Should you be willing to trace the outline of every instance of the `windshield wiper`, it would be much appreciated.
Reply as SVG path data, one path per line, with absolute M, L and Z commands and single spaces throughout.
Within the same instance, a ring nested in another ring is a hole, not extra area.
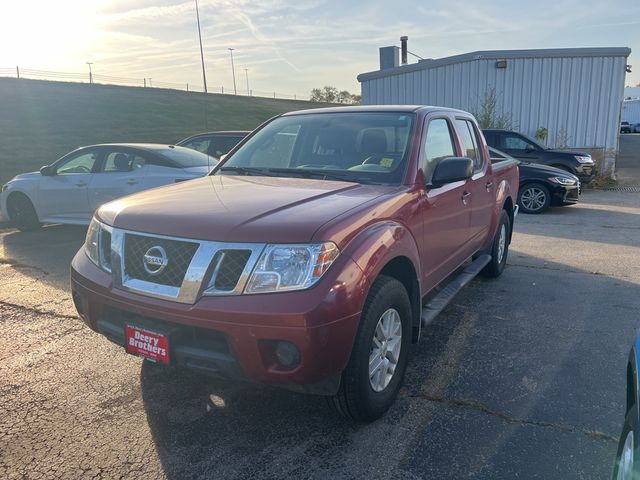
M 243 175 L 274 176 L 269 174 L 269 170 L 267 169 L 251 167 L 231 166 L 223 166 L 218 170 L 221 172 L 234 172 Z
M 359 182 L 350 176 L 332 172 L 330 173 L 320 169 L 310 169 L 288 168 L 271 168 L 267 171 L 274 173 L 280 173 L 296 175 L 306 178 L 316 178 L 329 179 L 356 183 Z

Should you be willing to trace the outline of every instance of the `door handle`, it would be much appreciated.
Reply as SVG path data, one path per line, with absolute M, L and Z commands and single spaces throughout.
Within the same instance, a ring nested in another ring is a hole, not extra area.
M 87 186 L 87 183 L 81 182 L 77 183 L 76 182 L 76 186 L 80 187 L 84 187 Z
M 471 193 L 466 191 L 464 191 L 461 198 L 464 205 L 468 204 L 467 203 L 467 199 L 471 196 Z
M 493 186 L 493 182 L 487 182 L 485 186 L 488 193 L 492 188 Z
M 126 182 L 129 185 L 134 185 L 140 183 L 137 180 L 131 179 Z

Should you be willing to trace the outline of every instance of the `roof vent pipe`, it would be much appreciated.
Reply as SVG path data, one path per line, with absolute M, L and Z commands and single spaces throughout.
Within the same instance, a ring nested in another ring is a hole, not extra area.
M 402 36 L 401 38 L 400 36 L 401 48 L 401 64 L 406 66 L 407 62 L 407 46 L 408 36 Z

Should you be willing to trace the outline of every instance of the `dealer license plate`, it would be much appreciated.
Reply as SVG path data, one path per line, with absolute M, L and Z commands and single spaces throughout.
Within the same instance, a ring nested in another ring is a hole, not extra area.
M 169 364 L 169 345 L 168 336 L 133 326 L 127 325 L 125 328 L 125 347 L 128 352 L 145 358 L 155 362 Z

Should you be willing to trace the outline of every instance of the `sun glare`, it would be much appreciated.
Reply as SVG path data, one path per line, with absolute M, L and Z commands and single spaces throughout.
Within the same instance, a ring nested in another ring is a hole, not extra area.
M 0 9 L 0 41 L 3 47 L 0 51 L 0 67 L 7 67 L 17 65 L 29 68 L 41 69 L 54 68 L 80 68 L 91 54 L 91 49 L 100 35 L 98 11 L 108 1 L 98 0 L 42 0 L 20 1 L 4 0 Z

